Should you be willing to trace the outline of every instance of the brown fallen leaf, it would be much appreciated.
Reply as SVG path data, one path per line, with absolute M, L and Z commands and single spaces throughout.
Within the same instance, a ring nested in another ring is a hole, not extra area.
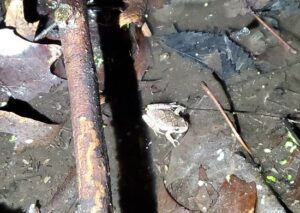
M 134 60 L 134 66 L 137 77 L 138 80 L 142 80 L 143 77 L 147 69 L 153 65 L 152 57 L 151 48 L 147 39 L 143 34 L 139 28 L 133 27 L 135 28 L 131 31 L 131 35 L 133 39 L 133 44 L 134 48 L 133 52 L 134 52 L 133 56 Z
M 16 29 L 17 33 L 21 36 L 31 41 L 33 41 L 39 22 L 29 23 L 25 20 L 24 13 L 24 11 L 23 0 L 11 0 L 7 8 L 6 16 L 5 18 L 5 22 L 6 26 L 12 27 Z
M 236 175 L 231 175 L 229 180 L 225 180 L 221 187 L 219 194 L 219 198 L 213 208 L 214 210 L 211 212 L 220 213 L 253 213 L 255 212 L 257 196 L 256 186 L 255 182 L 247 183 L 246 181 L 239 179 Z
M 50 72 L 50 66 L 61 54 L 61 47 L 58 45 L 49 44 L 51 45 L 38 44 L 29 42 L 21 38 L 14 34 L 13 30 L 9 29 L 2 29 L 0 32 L 0 38 L 1 42 L 0 49 L 0 101 L 2 102 L 6 101 L 10 97 L 21 100 L 28 101 L 35 97 L 37 94 L 42 92 L 47 93 L 52 86 L 59 84 L 62 80 L 57 77 Z
M 162 180 L 158 180 L 157 183 L 157 205 L 158 203 L 157 212 L 160 213 L 176 213 L 186 213 L 190 212 L 190 211 L 181 206 L 172 198 L 170 194 L 167 190 Z
M 120 27 L 122 27 L 131 23 L 133 23 L 139 25 L 139 27 L 142 27 L 145 18 L 148 16 L 147 11 L 156 8 L 156 9 L 161 8 L 162 8 L 165 3 L 165 0 L 153 0 L 149 1 L 145 0 L 127 0 L 126 2 L 128 6 L 127 7 L 120 15 L 119 19 L 119 23 Z
M 119 26 L 122 27 L 130 24 L 133 23 L 141 27 L 143 22 L 144 16 L 146 9 L 147 2 L 144 0 L 129 0 L 128 3 L 128 7 L 120 14 L 119 21 Z
M 0 132 L 8 133 L 13 135 L 8 141 L 15 144 L 14 150 L 17 154 L 23 151 L 27 148 L 30 148 L 51 143 L 58 134 L 61 128 L 61 125 L 52 124 L 48 124 L 28 118 L 22 117 L 14 113 L 5 111 L 0 111 Z

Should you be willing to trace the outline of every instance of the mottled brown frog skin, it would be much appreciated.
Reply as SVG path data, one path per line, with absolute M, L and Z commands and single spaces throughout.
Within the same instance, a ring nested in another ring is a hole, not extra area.
M 181 135 L 187 132 L 188 128 L 188 124 L 179 114 L 184 111 L 185 111 L 186 108 L 180 105 L 179 105 L 172 103 L 170 104 L 151 104 L 146 107 L 146 111 L 142 118 L 155 133 L 156 134 L 164 134 L 168 141 L 175 147 L 179 142 L 177 141 L 177 137 L 173 137 L 172 134 L 176 134 L 180 136 Z

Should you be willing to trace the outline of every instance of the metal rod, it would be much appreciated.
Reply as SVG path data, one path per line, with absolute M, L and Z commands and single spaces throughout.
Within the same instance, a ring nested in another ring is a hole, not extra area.
M 105 142 L 103 136 L 102 124 L 98 88 L 93 61 L 91 45 L 86 16 L 86 9 L 83 0 L 63 0 L 55 14 L 59 29 L 63 52 L 67 76 L 70 99 L 72 127 L 75 151 L 77 180 L 79 200 L 78 212 L 83 213 L 83 212 L 102 213 L 111 212 L 111 198 L 109 184 L 109 172 L 108 159 Z

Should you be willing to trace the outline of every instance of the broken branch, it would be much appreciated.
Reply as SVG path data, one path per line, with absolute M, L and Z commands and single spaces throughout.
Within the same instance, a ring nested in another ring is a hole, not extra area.
M 201 86 L 202 88 L 211 99 L 214 103 L 217 108 L 223 116 L 225 120 L 231 129 L 237 139 L 244 149 L 248 152 L 251 157 L 253 157 L 252 153 L 245 141 L 244 141 L 235 128 L 233 124 L 223 109 L 221 105 L 213 94 L 208 87 L 205 82 L 201 82 Z
M 297 50 L 296 50 L 292 47 L 282 38 L 269 26 L 258 16 L 256 15 L 254 11 L 251 10 L 251 13 L 260 24 L 261 24 L 277 38 L 280 43 L 282 43 L 285 48 L 293 54 L 297 54 Z

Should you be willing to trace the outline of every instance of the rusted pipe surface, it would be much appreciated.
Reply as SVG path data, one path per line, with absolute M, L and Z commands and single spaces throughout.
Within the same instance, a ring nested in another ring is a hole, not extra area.
M 75 152 L 79 203 L 78 212 L 87 212 L 98 213 L 111 212 L 111 202 L 109 186 L 108 167 L 108 160 L 105 143 L 102 136 L 102 120 L 101 120 L 98 89 L 93 62 L 90 39 L 83 1 L 79 0 L 65 0 L 57 10 L 55 15 L 58 22 L 63 51 L 64 59 L 67 75 L 71 108 L 71 115 Z

